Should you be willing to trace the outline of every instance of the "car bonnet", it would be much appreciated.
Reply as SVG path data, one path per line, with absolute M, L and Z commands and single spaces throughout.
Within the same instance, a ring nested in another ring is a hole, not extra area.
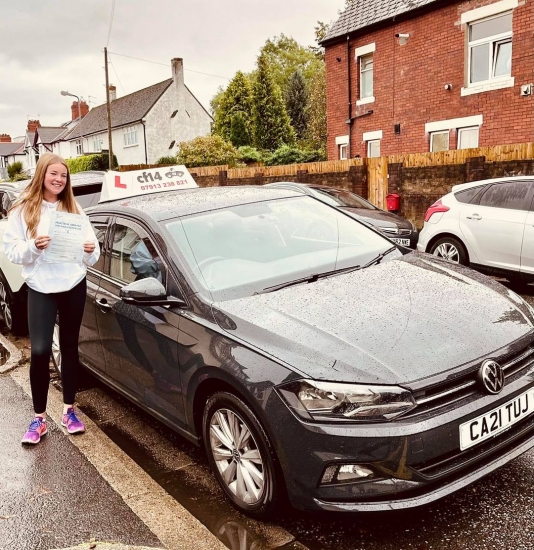
M 416 253 L 401 257 L 363 270 L 286 288 L 278 291 L 214 304 L 215 318 L 230 318 L 232 323 L 220 323 L 222 328 L 242 340 L 293 367 L 302 374 L 315 379 L 382 384 L 400 384 L 414 381 L 448 371 L 504 347 L 533 331 L 534 321 L 531 310 L 517 295 L 495 281 L 466 268 Z

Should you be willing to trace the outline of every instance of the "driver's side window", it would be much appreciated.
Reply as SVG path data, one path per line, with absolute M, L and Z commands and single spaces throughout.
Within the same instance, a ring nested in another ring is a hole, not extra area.
M 163 274 L 157 253 L 149 238 L 141 234 L 132 228 L 119 224 L 115 224 L 111 246 L 110 270 L 110 274 L 113 278 L 117 279 L 126 284 L 145 278 L 154 278 L 165 284 Z

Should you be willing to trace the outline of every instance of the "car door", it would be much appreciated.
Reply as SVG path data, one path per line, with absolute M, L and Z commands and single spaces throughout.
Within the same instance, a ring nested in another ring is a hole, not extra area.
M 519 271 L 521 260 L 521 252 L 525 223 L 532 200 L 533 190 L 530 182 L 523 179 L 491 183 L 477 199 L 476 204 L 466 204 L 461 207 L 460 214 L 460 229 L 466 241 L 474 252 L 480 264 L 496 268 Z
M 155 242 L 144 228 L 134 221 L 123 219 L 116 219 L 111 229 L 109 245 L 106 251 L 108 266 L 106 275 L 102 277 L 96 300 L 97 319 L 106 365 L 107 376 L 118 386 L 145 406 L 176 423 L 184 424 L 184 410 L 178 362 L 178 339 L 179 315 L 170 308 L 155 306 L 141 306 L 125 303 L 120 297 L 120 289 L 131 282 L 147 277 L 158 278 L 172 295 L 174 287 L 172 278 L 164 264 Z
M 521 253 L 521 272 L 523 273 L 534 274 L 534 197 L 525 221 L 525 225 L 523 241 Z
M 101 253 L 98 262 L 93 266 L 87 268 L 87 288 L 86 303 L 80 331 L 79 344 L 79 351 L 81 361 L 97 371 L 101 374 L 105 374 L 106 368 L 97 324 L 96 305 L 96 300 L 101 278 L 105 270 L 105 262 L 106 256 L 105 251 L 109 226 L 109 216 L 90 216 L 90 221 L 98 239 Z

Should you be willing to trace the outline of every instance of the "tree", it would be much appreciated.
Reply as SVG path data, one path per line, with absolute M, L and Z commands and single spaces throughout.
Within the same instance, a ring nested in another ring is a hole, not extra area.
M 227 165 L 234 168 L 239 162 L 239 156 L 237 150 L 220 136 L 213 135 L 198 137 L 190 141 L 179 143 L 179 151 L 176 158 L 177 164 L 182 164 L 188 167 Z
M 252 114 L 252 90 L 249 78 L 243 72 L 238 71 L 222 95 L 217 94 L 212 100 L 212 107 L 215 107 L 214 116 L 214 128 L 213 133 L 220 136 L 227 141 L 231 141 L 235 146 L 248 145 L 252 144 L 251 138 Z M 239 131 L 239 143 L 234 143 L 232 139 L 232 124 L 236 113 L 240 113 L 239 118 L 233 123 L 244 126 L 244 131 Z M 248 136 L 248 141 L 243 141 Z
M 306 82 L 300 70 L 296 70 L 290 77 L 285 92 L 285 101 L 288 114 L 290 118 L 291 124 L 298 140 L 304 139 L 307 127 L 308 94 Z
M 306 145 L 311 149 L 317 149 L 323 151 L 326 156 L 327 125 L 326 110 L 326 72 L 323 64 L 323 69 L 316 74 L 311 84 L 308 101 L 307 122 L 307 128 L 305 138 Z
M 230 131 L 230 140 L 233 145 L 238 148 L 244 146 L 249 146 L 252 142 L 246 115 L 241 110 L 232 115 Z
M 258 148 L 272 151 L 283 145 L 293 145 L 295 141 L 295 134 L 291 126 L 280 88 L 275 82 L 266 55 L 260 55 L 258 59 L 258 69 L 253 88 L 253 122 L 255 143 Z

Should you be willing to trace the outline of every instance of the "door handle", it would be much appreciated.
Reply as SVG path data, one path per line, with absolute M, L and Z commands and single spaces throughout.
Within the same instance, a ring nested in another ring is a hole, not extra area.
M 472 216 L 467 216 L 467 219 L 474 220 L 478 221 L 482 219 L 482 217 L 477 214 L 473 214 Z
M 97 299 L 96 302 L 99 308 L 104 312 L 110 311 L 112 308 L 112 306 L 108 304 L 106 299 L 104 298 L 100 299 Z

